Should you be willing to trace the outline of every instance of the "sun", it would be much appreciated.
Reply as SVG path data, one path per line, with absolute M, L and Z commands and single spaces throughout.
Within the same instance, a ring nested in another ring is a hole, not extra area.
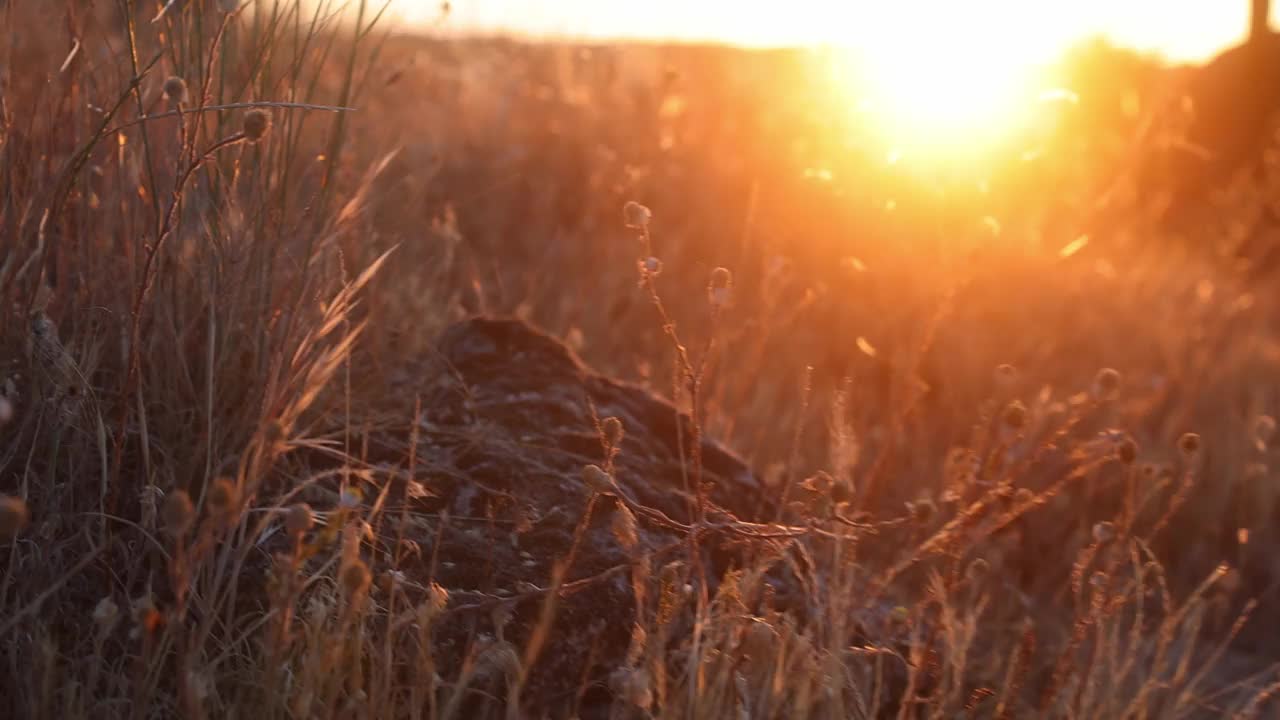
M 961 157 L 987 147 L 1021 130 L 1035 115 L 1041 67 L 1062 48 L 1049 33 L 1027 31 L 1029 27 L 1000 21 L 977 12 L 967 2 L 932 6 L 927 21 L 902 13 L 877 18 L 878 33 L 866 33 L 856 45 L 845 47 L 836 54 L 841 85 L 852 108 L 895 154 Z

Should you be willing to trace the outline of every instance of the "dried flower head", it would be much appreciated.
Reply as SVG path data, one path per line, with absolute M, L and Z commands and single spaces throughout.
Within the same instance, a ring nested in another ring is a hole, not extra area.
M 92 612 L 92 618 L 102 634 L 109 633 L 114 627 L 120 616 L 119 607 L 109 595 L 101 599 Z
M 906 505 L 914 521 L 920 524 L 926 524 L 933 518 L 936 512 L 936 507 L 933 501 L 928 498 L 923 498 L 914 502 L 910 502 Z
M 6 495 L 0 495 L 0 539 L 14 538 L 25 528 L 29 521 L 30 514 L 26 503 L 22 498 Z
M 610 475 L 597 465 L 593 464 L 587 464 L 582 471 L 582 478 L 585 484 L 595 493 L 608 494 L 612 494 L 614 490 L 614 483 Z
M 965 574 L 970 583 L 978 584 L 984 581 L 990 575 L 990 564 L 984 558 L 975 558 L 966 568 Z
M 1114 523 L 1107 521 L 1095 523 L 1092 529 L 1092 535 L 1094 542 L 1101 545 L 1111 542 L 1116 537 L 1116 529 Z
M 708 292 L 709 302 L 716 308 L 722 307 L 728 303 L 732 287 L 732 273 L 725 267 L 716 267 L 711 273 L 708 286 Z
M 1093 384 L 1092 393 L 1095 399 L 1102 401 L 1109 401 L 1114 399 L 1118 394 L 1121 382 L 1121 374 L 1113 368 L 1104 368 L 1098 371 Z
M 222 520 L 227 520 L 238 509 L 240 498 L 239 489 L 234 480 L 228 477 L 218 477 L 210 487 L 207 498 L 208 506 L 211 515 Z
M 1126 437 L 1119 442 L 1116 451 L 1116 456 L 1123 464 L 1132 464 L 1136 460 L 1138 453 L 1138 447 L 1136 442 L 1130 437 Z
M 278 420 L 271 420 L 262 428 L 263 437 L 268 444 L 272 446 L 277 446 L 286 441 L 286 433 L 283 424 Z
M 616 448 L 620 446 L 625 434 L 625 430 L 622 421 L 616 417 L 611 416 L 604 419 L 601 423 L 601 427 L 605 440 L 611 448 Z
M 371 573 L 367 565 L 361 560 L 357 558 L 343 566 L 340 576 L 340 581 L 345 591 L 351 596 L 362 594 L 368 587 L 371 581 Z
M 623 211 L 623 219 L 627 227 L 637 229 L 642 229 L 647 228 L 652 218 L 652 214 L 649 208 L 635 201 L 629 201 L 624 204 Z
M 171 102 L 179 105 L 183 105 L 187 103 L 189 98 L 188 86 L 183 78 L 176 76 L 171 76 L 163 83 L 163 92 L 166 98 Z
M 824 471 L 819 471 L 807 478 L 801 483 L 801 487 L 806 490 L 824 496 L 828 496 L 832 493 L 836 483 L 833 477 L 828 473 Z
M 433 582 L 428 589 L 428 600 L 432 609 L 436 612 L 442 611 L 447 607 L 449 600 L 449 591 L 437 583 Z
M 246 138 L 251 142 L 258 142 L 266 135 L 271 125 L 271 115 L 265 110 L 258 107 L 247 112 L 244 116 L 242 130 Z
M 194 521 L 195 515 L 194 506 L 189 495 L 185 490 L 177 489 L 166 495 L 162 510 L 162 518 L 166 530 L 174 537 L 181 537 L 190 529 Z
M 287 509 L 285 517 L 285 526 L 289 535 L 296 537 L 303 535 L 314 526 L 314 514 L 310 506 L 305 503 L 297 503 L 292 505 Z
M 1005 427 L 1015 431 L 1019 431 L 1026 427 L 1028 419 L 1028 411 L 1025 405 L 1018 401 L 1013 401 L 1006 406 L 1002 416 L 1002 421 Z
M 1276 430 L 1277 424 L 1275 419 L 1268 415 L 1261 415 L 1255 419 L 1253 426 L 1253 434 L 1255 443 L 1260 450 L 1264 450 L 1274 435 Z
M 1179 451 L 1186 457 L 1191 457 L 1197 454 L 1202 447 L 1200 435 L 1189 432 L 1184 434 L 1179 438 L 1178 445 Z
M 638 526 L 635 516 L 627 506 L 619 503 L 612 514 L 611 528 L 614 536 L 622 547 L 629 551 L 633 550 L 638 543 Z

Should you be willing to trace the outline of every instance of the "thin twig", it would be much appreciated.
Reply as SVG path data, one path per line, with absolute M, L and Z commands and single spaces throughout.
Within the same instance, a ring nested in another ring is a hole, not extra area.
M 357 108 L 341 106 L 332 106 L 303 103 L 268 101 L 259 101 L 205 106 L 201 108 L 187 108 L 146 115 L 112 128 L 106 134 L 114 133 L 148 121 L 185 114 L 198 114 L 206 111 L 261 108 L 277 108 L 313 110 L 331 112 L 354 112 Z

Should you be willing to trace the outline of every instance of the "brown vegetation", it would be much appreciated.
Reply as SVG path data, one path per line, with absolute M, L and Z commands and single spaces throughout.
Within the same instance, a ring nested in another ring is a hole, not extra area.
M 1190 242 L 1171 242 L 1135 140 L 1144 116 L 1185 131 L 1154 108 L 1167 71 L 1112 49 L 1081 50 L 1063 70 L 1082 102 L 1051 110 L 1054 129 L 964 169 L 884 162 L 811 53 L 696 47 L 596 47 L 385 36 L 374 7 L 258 1 L 177 4 L 4 2 L 0 66 L 0 715 L 19 717 L 1206 717 L 1274 714 L 1280 652 L 1264 621 L 1280 608 L 1274 435 L 1280 373 L 1277 297 L 1236 265 L 1234 247 L 1257 235 L 1273 190 L 1266 180 L 1233 184 L 1207 201 Z

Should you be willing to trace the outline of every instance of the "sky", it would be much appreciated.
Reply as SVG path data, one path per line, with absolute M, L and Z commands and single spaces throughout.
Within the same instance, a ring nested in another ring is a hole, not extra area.
M 950 35 L 949 47 L 998 42 L 1025 61 L 1048 59 L 1075 41 L 1101 34 L 1118 43 L 1181 61 L 1201 60 L 1243 37 L 1248 25 L 1249 0 L 451 0 L 451 18 L 443 27 L 455 30 L 474 29 L 508 31 L 540 36 L 710 40 L 746 45 L 834 44 L 881 54 L 886 45 L 909 43 L 912 37 Z M 429 25 L 439 17 L 440 0 L 395 0 L 395 13 L 410 23 Z

